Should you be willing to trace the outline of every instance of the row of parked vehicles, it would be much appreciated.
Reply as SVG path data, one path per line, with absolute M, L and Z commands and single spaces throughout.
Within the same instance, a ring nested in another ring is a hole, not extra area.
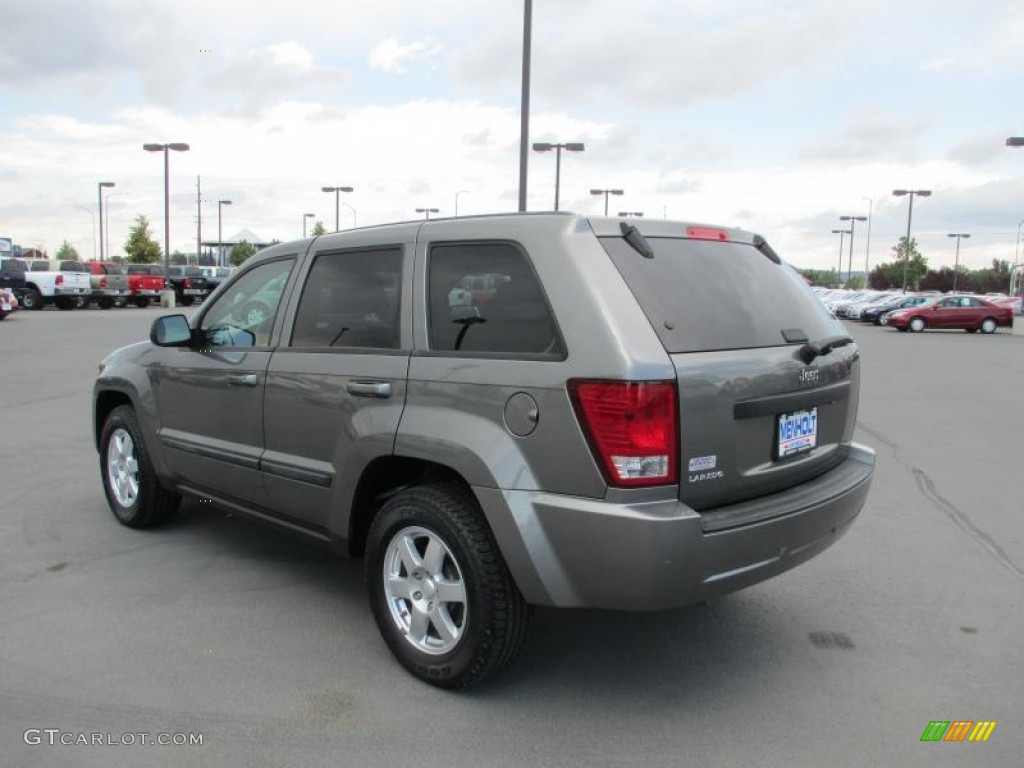
M 172 266 L 167 270 L 160 264 L 128 264 L 104 261 L 87 261 L 28 259 L 2 257 L 0 264 L 0 320 L 18 308 L 38 310 L 49 304 L 63 310 L 84 308 L 93 303 L 103 309 L 132 304 L 143 309 L 159 299 L 163 290 L 174 289 L 176 304 L 188 306 L 202 300 L 233 273 L 233 268 L 189 266 Z
M 927 329 L 961 329 L 971 333 L 993 333 L 1000 327 L 1012 327 L 1014 313 L 1021 314 L 1021 298 L 998 294 L 980 296 L 969 294 L 944 294 L 936 292 L 858 291 L 816 288 L 815 290 L 825 305 L 836 317 L 893 327 L 901 331 L 921 332 Z

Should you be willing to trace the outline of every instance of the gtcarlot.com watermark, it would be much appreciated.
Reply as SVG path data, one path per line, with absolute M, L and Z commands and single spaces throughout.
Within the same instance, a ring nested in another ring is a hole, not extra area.
M 194 746 L 203 744 L 203 733 L 173 733 L 127 732 L 118 734 L 110 732 L 70 732 L 52 728 L 29 728 L 23 734 L 23 741 L 29 745 L 61 745 L 70 746 L 79 745 L 112 746 L 157 745 L 164 746 Z

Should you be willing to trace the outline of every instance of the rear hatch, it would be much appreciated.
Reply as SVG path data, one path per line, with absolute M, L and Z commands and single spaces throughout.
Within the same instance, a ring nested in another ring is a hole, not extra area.
M 842 325 L 832 317 L 794 269 L 781 261 L 762 238 L 738 231 L 663 222 L 642 223 L 642 232 L 632 224 L 620 225 L 626 236 L 602 236 L 601 242 L 638 301 L 673 362 L 677 373 L 679 425 L 679 498 L 697 510 L 707 510 L 780 491 L 816 477 L 841 462 L 852 437 L 859 393 L 859 354 Z M 607 224 L 595 228 L 600 237 L 607 230 Z

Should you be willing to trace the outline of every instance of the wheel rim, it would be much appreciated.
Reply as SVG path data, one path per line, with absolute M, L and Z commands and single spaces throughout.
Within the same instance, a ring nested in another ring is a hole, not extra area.
M 911 328 L 915 331 L 920 331 L 924 328 L 924 323 L 918 318 L 916 318 L 911 321 Z
M 118 428 L 111 435 L 108 443 L 107 458 L 107 475 L 108 485 L 121 507 L 130 507 L 137 501 L 139 489 L 138 461 L 136 456 L 134 442 L 130 434 L 122 428 Z
M 985 333 L 992 333 L 995 329 L 995 324 L 992 320 L 986 319 L 982 325 L 982 331 Z
M 391 617 L 397 629 L 416 650 L 432 655 L 441 655 L 453 651 L 465 633 L 468 617 L 466 590 L 459 565 L 447 545 L 433 532 L 421 527 L 407 527 L 397 532 L 392 538 L 385 553 L 382 576 L 385 597 Z

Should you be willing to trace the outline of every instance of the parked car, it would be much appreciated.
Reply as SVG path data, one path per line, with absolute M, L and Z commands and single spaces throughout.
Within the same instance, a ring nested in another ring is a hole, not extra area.
M 88 261 L 84 264 L 91 272 L 91 293 L 88 300 L 94 302 L 103 309 L 109 309 L 117 303 L 124 304 L 131 295 L 129 280 L 123 266 L 115 262 L 99 261 Z
M 167 279 L 176 293 L 176 303 L 185 306 L 190 306 L 197 300 L 201 301 L 210 293 L 210 289 L 200 267 L 196 266 L 170 266 Z
M 987 334 L 994 333 L 998 327 L 1013 327 L 1013 315 L 1011 307 L 1000 307 L 982 298 L 971 296 L 949 296 L 935 298 L 918 306 L 889 313 L 887 324 L 901 331 L 921 332 L 926 329 L 963 329 L 970 333 L 981 332 Z
M 883 303 L 867 306 L 860 311 L 860 319 L 864 322 L 870 322 L 876 325 L 882 325 L 887 323 L 887 315 L 895 311 L 920 305 L 929 301 L 933 298 L 929 296 L 901 294 L 890 298 Z
M 18 258 L 0 257 L 0 289 L 5 289 L 9 291 L 16 297 L 23 295 L 26 287 L 26 273 L 28 269 L 27 263 Z
M 207 282 L 207 287 L 211 293 L 217 289 L 221 284 L 229 278 L 237 268 L 229 267 L 201 266 L 200 269 Z
M 80 262 L 68 260 L 57 260 L 33 259 L 23 261 L 29 269 L 25 272 L 25 285 L 19 297 L 22 307 L 29 310 L 38 310 L 51 304 L 63 310 L 75 309 L 79 299 L 88 296 L 91 291 L 91 287 L 88 268 Z
M 4 320 L 12 313 L 18 309 L 18 301 L 14 293 L 11 289 L 4 287 L 0 287 L 0 320 Z
M 162 292 L 168 285 L 163 266 L 158 264 L 126 264 L 125 269 L 128 277 L 131 300 L 138 308 L 146 308 L 151 301 L 158 301 Z
M 148 341 L 109 354 L 95 382 L 93 418 L 103 487 L 116 520 L 134 529 L 156 525 L 171 516 L 182 496 L 205 499 L 364 559 L 372 613 L 390 650 L 409 672 L 428 683 L 452 689 L 477 683 L 511 662 L 525 638 L 529 605 L 650 611 L 691 604 L 760 582 L 819 554 L 847 531 L 865 502 L 873 474 L 874 452 L 853 442 L 861 357 L 851 337 L 761 237 L 738 230 L 668 221 L 580 217 L 570 214 L 520 214 L 394 224 L 273 246 L 250 259 L 190 320 L 180 314 L 156 318 Z M 453 297 L 452 290 L 487 274 L 487 289 Z M 257 298 L 268 311 L 247 311 Z

